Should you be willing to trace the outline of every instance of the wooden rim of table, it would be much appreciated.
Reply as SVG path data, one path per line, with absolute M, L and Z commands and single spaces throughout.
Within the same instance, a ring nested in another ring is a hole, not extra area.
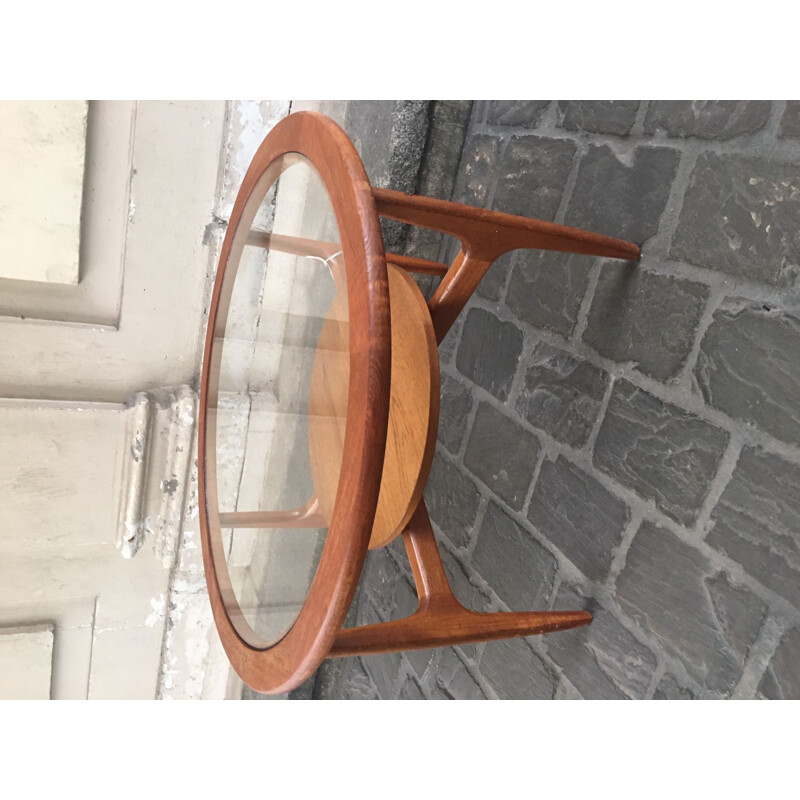
M 327 655 L 343 623 L 353 597 L 368 545 L 378 498 L 387 431 L 390 372 L 390 328 L 388 282 L 383 242 L 375 202 L 364 167 L 352 143 L 336 123 L 312 111 L 292 114 L 276 125 L 256 152 L 237 196 L 222 248 L 209 313 L 201 381 L 198 434 L 199 511 L 205 575 L 214 618 L 224 648 L 237 674 L 255 691 L 281 692 L 306 680 Z M 228 266 L 237 231 L 250 198 L 258 197 L 266 182 L 271 185 L 281 170 L 282 157 L 301 154 L 316 168 L 326 188 L 338 227 L 346 274 L 350 328 L 350 367 L 347 421 L 338 493 L 320 561 L 304 604 L 289 631 L 273 645 L 262 641 L 246 622 L 234 594 L 223 549 L 216 488 L 216 464 L 206 464 L 207 442 L 216 440 L 215 419 L 209 420 L 209 398 L 216 408 L 221 347 L 214 347 L 214 339 L 224 333 L 234 274 L 226 276 Z

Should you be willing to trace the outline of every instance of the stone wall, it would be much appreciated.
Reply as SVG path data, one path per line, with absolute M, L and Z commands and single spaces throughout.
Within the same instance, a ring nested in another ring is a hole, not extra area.
M 439 442 L 425 497 L 456 596 L 475 610 L 589 608 L 595 619 L 589 628 L 526 639 L 341 661 L 315 696 L 359 698 L 800 698 L 800 324 L 800 102 L 495 101 L 474 103 L 452 199 L 594 230 L 642 244 L 640 264 L 532 251 L 515 251 L 496 262 L 442 347 L 442 403 Z M 416 594 L 401 541 L 369 555 L 353 617 L 364 624 L 412 613 Z M 429 236 L 409 244 L 420 256 L 452 255 L 452 247 Z

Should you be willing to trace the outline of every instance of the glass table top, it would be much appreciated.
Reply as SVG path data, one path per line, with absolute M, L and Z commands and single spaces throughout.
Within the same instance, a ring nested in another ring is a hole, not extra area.
M 209 394 L 205 466 L 208 477 L 207 500 L 211 535 L 221 538 L 227 571 L 235 600 L 227 610 L 240 635 L 256 647 L 274 644 L 290 629 L 304 603 L 322 554 L 338 488 L 348 400 L 349 338 L 347 287 L 335 216 L 325 186 L 311 162 L 297 154 L 287 154 L 267 170 L 251 194 L 233 239 L 225 273 L 211 354 L 213 378 Z

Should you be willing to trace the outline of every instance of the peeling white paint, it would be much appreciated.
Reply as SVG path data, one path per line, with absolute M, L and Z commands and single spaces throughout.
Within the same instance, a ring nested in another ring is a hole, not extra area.
M 150 599 L 151 611 L 146 619 L 144 624 L 149 627 L 152 627 L 162 620 L 163 620 L 165 615 L 166 601 L 165 595 L 162 593 L 159 597 Z
M 237 140 L 234 162 L 234 168 L 240 180 L 243 177 L 258 147 L 269 132 L 279 120 L 289 114 L 290 101 L 276 101 L 266 104 L 269 110 L 266 119 L 263 113 L 264 109 L 263 101 L 251 100 L 238 101 L 236 110 L 238 114 L 240 130 Z
M 237 192 L 248 167 L 258 147 L 275 124 L 289 114 L 290 101 L 283 100 L 271 101 L 241 100 L 234 103 L 229 116 L 229 127 L 227 138 L 222 195 L 219 199 L 217 216 L 224 220 L 229 219 Z
M 145 534 L 142 518 L 142 506 L 146 480 L 148 446 L 153 414 L 153 404 L 148 394 L 142 392 L 135 394 L 128 412 L 128 435 L 122 473 L 122 487 L 119 517 L 116 540 L 116 546 L 125 558 L 132 558 L 140 549 L 144 541 Z

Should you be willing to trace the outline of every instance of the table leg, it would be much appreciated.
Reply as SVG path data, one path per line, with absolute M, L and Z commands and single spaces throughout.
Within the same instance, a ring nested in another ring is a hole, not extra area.
M 517 612 L 478 613 L 468 610 L 456 600 L 448 584 L 425 505 L 422 500 L 403 535 L 414 575 L 419 599 L 418 610 L 412 615 L 400 620 L 342 630 L 335 640 L 329 656 L 334 657 L 392 652 L 502 639 L 540 634 L 569 629 L 589 624 L 593 617 L 586 611 Z

